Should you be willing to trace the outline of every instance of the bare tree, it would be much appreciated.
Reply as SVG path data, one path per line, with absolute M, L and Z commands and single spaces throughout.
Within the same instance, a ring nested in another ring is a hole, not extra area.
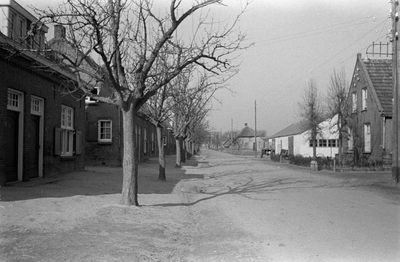
M 59 52 L 68 62 L 71 71 L 76 74 L 79 82 L 79 88 L 87 95 L 101 101 L 117 105 L 121 108 L 124 132 L 123 141 L 123 180 L 121 204 L 138 206 L 138 169 L 134 131 L 134 117 L 143 104 L 158 91 L 178 75 L 187 67 L 191 65 L 196 65 L 211 73 L 221 76 L 235 74 L 239 65 L 234 63 L 236 54 L 249 46 L 244 45 L 245 35 L 238 31 L 238 22 L 244 10 L 228 23 L 213 21 L 208 15 L 210 11 L 200 16 L 195 25 L 193 34 L 183 39 L 179 37 L 177 31 L 188 18 L 204 9 L 222 5 L 223 0 L 208 0 L 194 1 L 191 7 L 184 8 L 182 1 L 171 0 L 168 11 L 155 9 L 150 0 L 138 0 L 134 1 L 120 0 L 99 1 L 95 0 L 68 0 L 56 9 L 36 10 L 40 17 L 38 22 L 51 23 L 67 27 L 67 38 L 71 48 L 68 55 Z M 112 91 L 110 96 L 106 97 L 97 96 L 91 93 L 86 81 L 80 77 L 84 74 L 96 82 L 109 82 L 108 88 Z M 92 70 L 88 70 L 83 63 L 90 55 L 101 64 L 101 69 Z
M 221 82 L 212 82 L 214 79 L 206 72 L 188 71 L 185 75 L 182 74 L 180 78 L 176 78 L 177 80 L 174 85 L 172 97 L 174 105 L 173 110 L 173 115 L 172 119 L 173 123 L 173 130 L 176 142 L 176 166 L 180 167 L 182 162 L 186 162 L 186 152 L 185 141 L 190 133 L 205 117 L 210 109 L 207 107 L 211 98 L 218 89 L 223 88 L 223 83 L 225 79 Z
M 334 70 L 332 76 L 331 74 L 330 82 L 328 86 L 327 101 L 326 100 L 328 114 L 332 117 L 337 115 L 337 120 L 333 124 L 337 128 L 339 146 L 338 151 L 339 165 L 342 165 L 344 160 L 343 143 L 344 139 L 348 136 L 347 132 L 347 128 L 349 113 L 349 104 L 347 100 L 348 86 L 346 80 L 345 71 L 344 67 L 339 71 Z
M 313 156 L 312 158 L 315 164 L 316 157 L 317 135 L 321 133 L 321 129 L 319 125 L 325 118 L 324 108 L 323 108 L 321 99 L 318 92 L 317 86 L 314 80 L 311 79 L 304 93 L 303 98 L 301 102 L 299 102 L 299 113 L 305 128 L 309 130 L 310 134 L 309 138 L 313 146 Z

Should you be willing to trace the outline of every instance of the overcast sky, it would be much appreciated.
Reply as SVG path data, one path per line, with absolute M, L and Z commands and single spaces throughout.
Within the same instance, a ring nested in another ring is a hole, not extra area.
M 387 0 L 255 0 L 241 21 L 242 29 L 247 29 L 248 37 L 256 44 L 242 56 L 243 60 L 240 73 L 230 82 L 232 89 L 237 93 L 233 95 L 227 92 L 216 94 L 223 102 L 222 106 L 215 103 L 213 112 L 210 117 L 212 126 L 218 131 L 230 131 L 233 118 L 233 128 L 240 130 L 247 123 L 254 128 L 255 117 L 254 110 L 254 101 L 257 101 L 257 129 L 267 130 L 268 135 L 272 135 L 293 123 L 299 121 L 298 104 L 304 92 L 308 79 L 313 78 L 317 84 L 321 94 L 325 95 L 329 81 L 334 68 L 339 69 L 345 67 L 348 81 L 350 80 L 355 64 L 357 53 L 362 53 L 364 58 L 367 47 L 374 42 L 388 42 L 387 34 L 391 26 L 391 21 L 388 16 L 391 7 Z
M 235 92 L 221 91 L 216 95 L 222 104 L 215 103 L 209 117 L 214 131 L 231 131 L 231 121 L 233 121 L 233 129 L 240 130 L 245 123 L 254 128 L 255 119 L 254 104 L 257 100 L 257 130 L 267 130 L 268 135 L 272 135 L 291 124 L 299 121 L 298 105 L 307 85 L 307 81 L 312 78 L 317 84 L 321 94 L 325 95 L 329 79 L 335 67 L 338 71 L 344 65 L 348 81 L 354 69 L 357 53 L 361 53 L 365 56 L 366 49 L 374 42 L 388 42 L 387 34 L 391 26 L 391 21 L 388 16 L 391 7 L 387 0 L 254 0 L 241 20 L 240 26 L 241 30 L 247 32 L 248 38 L 255 45 L 241 55 L 242 63 L 239 74 L 230 81 L 230 88 Z M 60 1 L 16 0 L 23 6 L 33 5 L 42 8 Z M 227 2 L 226 12 L 232 12 L 236 14 L 240 5 L 245 0 L 231 0 Z M 219 6 L 217 14 L 222 10 Z

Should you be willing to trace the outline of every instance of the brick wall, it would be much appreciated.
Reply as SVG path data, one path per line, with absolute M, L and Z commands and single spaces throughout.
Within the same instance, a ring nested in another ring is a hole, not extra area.
M 29 171 L 28 166 L 30 147 L 30 104 L 32 95 L 44 99 L 44 117 L 43 164 L 43 176 L 48 176 L 54 173 L 65 172 L 84 169 L 84 149 L 81 155 L 78 155 L 68 161 L 59 156 L 54 156 L 54 129 L 61 126 L 61 104 L 74 108 L 74 126 L 75 130 L 84 131 L 85 112 L 84 101 L 79 99 L 78 95 L 75 92 L 75 98 L 67 94 L 62 94 L 60 87 L 68 85 L 56 74 L 50 74 L 42 70 L 35 70 L 31 63 L 21 57 L 14 57 L 9 60 L 2 59 L 8 54 L 0 50 L 0 71 L 3 72 L 0 82 L 0 122 L 5 124 L 7 115 L 7 91 L 9 87 L 23 93 L 24 99 L 23 125 L 24 135 L 22 148 L 23 152 L 22 165 L 23 163 L 23 180 L 29 180 Z M 5 152 L 1 149 L 0 158 L 0 183 L 4 176 L 4 162 Z M 5 131 L 0 127 L 0 145 L 5 149 Z

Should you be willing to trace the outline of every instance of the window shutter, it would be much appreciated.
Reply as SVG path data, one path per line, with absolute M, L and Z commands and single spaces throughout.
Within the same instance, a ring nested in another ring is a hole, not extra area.
M 58 156 L 61 155 L 61 137 L 62 129 L 57 127 L 55 128 L 54 143 L 54 155 Z
M 97 142 L 98 140 L 98 125 L 96 120 L 96 122 L 92 121 L 87 123 L 87 132 L 86 141 L 91 142 Z
M 80 131 L 76 131 L 75 134 L 75 154 L 78 155 L 82 154 L 82 132 Z

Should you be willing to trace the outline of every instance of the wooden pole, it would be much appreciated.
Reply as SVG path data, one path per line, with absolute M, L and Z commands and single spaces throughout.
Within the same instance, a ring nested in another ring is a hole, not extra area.
M 254 135 L 255 141 L 255 158 L 257 158 L 257 115 L 256 111 L 257 109 L 256 100 L 255 102 L 255 128 L 254 133 L 255 131 Z
M 392 35 L 393 53 L 392 59 L 393 67 L 393 123 L 392 121 L 393 128 L 393 132 L 392 136 L 394 149 L 393 147 L 392 164 L 392 179 L 396 182 L 394 183 L 399 183 L 400 171 L 399 162 L 400 164 L 399 139 L 399 130 L 400 126 L 399 115 L 400 110 L 399 105 L 400 100 L 399 83 L 399 68 L 398 68 L 400 64 L 398 52 L 399 52 L 398 35 L 398 22 L 399 18 L 397 13 L 398 5 L 398 0 L 392 0 L 392 13 L 391 15 L 393 23 L 393 37 Z

